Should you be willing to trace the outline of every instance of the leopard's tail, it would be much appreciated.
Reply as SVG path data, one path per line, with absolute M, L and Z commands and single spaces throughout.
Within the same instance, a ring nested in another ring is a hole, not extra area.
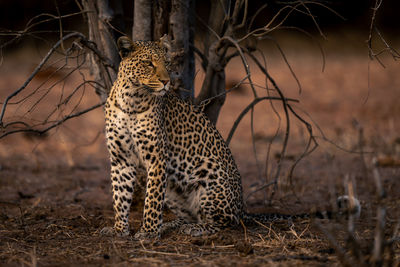
M 345 195 L 337 198 L 336 205 L 332 210 L 318 211 L 314 211 L 314 212 L 290 215 L 276 213 L 266 214 L 255 214 L 245 213 L 242 219 L 245 224 L 249 224 L 257 222 L 264 223 L 268 223 L 278 221 L 289 221 L 299 219 L 306 219 L 310 218 L 323 219 L 329 219 L 340 218 L 342 217 L 347 218 L 351 215 L 354 218 L 359 218 L 361 211 L 361 206 L 359 200 L 353 197 Z

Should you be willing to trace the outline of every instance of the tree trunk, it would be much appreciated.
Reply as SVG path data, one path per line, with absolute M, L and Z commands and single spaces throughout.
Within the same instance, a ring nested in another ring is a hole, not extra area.
M 220 62 L 220 57 L 217 53 L 215 46 L 211 46 L 209 50 L 208 57 L 209 62 L 206 69 L 206 74 L 202 86 L 200 93 L 196 99 L 195 103 L 199 105 L 204 105 L 204 112 L 211 121 L 216 124 L 219 114 L 220 110 L 225 102 L 226 97 L 224 93 L 225 91 L 225 75 L 224 66 Z
M 194 52 L 193 54 L 194 40 L 194 0 L 171 0 L 170 26 L 171 48 L 171 70 L 172 68 L 171 76 L 173 88 L 179 90 L 181 97 L 192 99 L 194 98 L 194 85 L 195 69 Z
M 213 123 L 216 124 L 220 110 L 225 101 L 225 70 L 224 72 L 225 65 L 223 64 L 225 55 L 225 51 L 221 52 L 217 51 L 218 39 L 215 35 L 222 36 L 226 29 L 226 15 L 225 11 L 228 10 L 229 5 L 229 1 L 225 0 L 220 1 L 211 1 L 211 11 L 208 24 L 210 28 L 207 33 L 204 39 L 204 55 L 208 60 L 202 64 L 205 69 L 206 74 L 202 86 L 201 90 L 195 102 L 197 104 L 205 104 L 204 112 Z M 210 98 L 214 98 L 207 103 Z
M 152 34 L 151 28 L 152 0 L 135 0 L 134 3 L 134 13 L 132 35 L 132 40 L 151 40 Z
M 168 33 L 169 31 L 169 18 L 171 6 L 170 0 L 153 0 L 153 33 L 153 40 L 157 40 L 161 38 L 163 35 Z
M 87 13 L 89 33 L 89 39 L 97 45 L 98 50 L 102 51 L 114 64 L 116 66 L 118 66 L 120 59 L 115 43 L 115 40 L 113 32 L 108 23 L 113 20 L 113 12 L 109 7 L 107 0 L 82 0 L 82 3 L 85 9 L 91 11 Z M 91 71 L 97 83 L 104 86 L 96 86 L 96 92 L 102 100 L 106 99 L 116 77 L 117 73 L 111 68 L 106 67 L 101 63 L 97 57 L 90 53 L 89 56 Z
M 194 99 L 194 89 L 195 63 L 193 50 L 194 44 L 194 27 L 195 13 L 194 0 L 135 0 L 134 7 L 134 13 L 132 35 L 132 40 L 156 40 L 168 32 L 171 39 L 171 50 L 169 51 L 171 58 L 171 83 L 173 88 L 179 91 L 180 95 L 184 98 Z M 117 67 L 120 59 L 115 44 L 115 35 L 112 29 L 108 25 L 112 21 L 114 26 L 118 23 L 118 27 L 122 28 L 123 24 L 122 20 L 115 21 L 114 15 L 122 19 L 122 8 L 120 2 L 113 2 L 114 12 L 109 6 L 108 0 L 82 0 L 85 9 L 93 11 L 88 13 L 89 34 L 89 38 L 97 44 L 99 50 L 104 52 Z M 116 76 L 115 72 L 109 73 L 110 71 L 96 61 L 95 57 L 90 56 L 92 72 L 97 82 L 104 84 L 104 88 L 98 86 L 96 90 L 103 100 L 106 98 Z

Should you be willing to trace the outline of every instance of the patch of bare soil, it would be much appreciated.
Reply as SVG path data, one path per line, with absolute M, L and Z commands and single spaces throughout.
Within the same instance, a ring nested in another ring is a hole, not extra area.
M 102 110 L 96 110 L 78 119 L 69 122 L 43 137 L 24 134 L 10 136 L 0 140 L 0 265 L 12 266 L 97 265 L 194 266 L 243 266 L 278 265 L 291 266 L 300 265 L 315 266 L 338 265 L 342 256 L 349 257 L 353 247 L 348 241 L 346 221 L 315 221 L 307 220 L 249 225 L 224 230 L 212 236 L 195 238 L 172 232 L 154 242 L 139 242 L 130 238 L 101 237 L 98 230 L 113 224 L 108 159 L 103 131 L 104 124 Z M 249 115 L 241 123 L 230 145 L 242 174 L 247 207 L 251 212 L 277 212 L 288 214 L 308 212 L 314 208 L 325 209 L 336 196 L 346 193 L 347 181 L 351 181 L 363 207 L 360 219 L 356 220 L 354 236 L 359 244 L 357 252 L 362 260 L 368 260 L 374 240 L 378 202 L 371 164 L 372 157 L 377 157 L 381 162 L 378 168 L 386 195 L 381 205 L 386 208 L 386 226 L 383 237 L 391 239 L 400 215 L 400 169 L 397 163 L 400 156 L 400 122 L 398 100 L 400 96 L 399 63 L 388 60 L 384 69 L 374 64 L 370 66 L 370 79 L 368 88 L 368 57 L 360 54 L 327 53 L 327 65 L 324 72 L 320 71 L 321 60 L 316 54 L 287 49 L 287 55 L 303 87 L 300 95 L 295 81 L 282 60 L 276 55 L 267 55 L 269 70 L 287 96 L 301 100 L 295 107 L 307 120 L 312 121 L 302 110 L 308 113 L 330 141 L 324 141 L 323 135 L 314 124 L 314 132 L 320 145 L 316 151 L 301 161 L 290 180 L 285 177 L 289 168 L 304 147 L 307 135 L 301 125 L 293 118 L 291 137 L 276 193 L 270 202 L 271 186 L 250 195 L 272 179 L 284 134 L 283 126 L 267 102 L 255 108 L 255 146 L 260 169 L 258 169 L 253 151 Z M 252 95 L 245 85 L 240 91 L 229 94 L 217 125 L 223 136 L 227 136 L 234 121 L 243 108 L 251 102 Z M 0 70 L 1 99 L 20 85 L 29 72 L 9 68 Z M 139 204 L 132 207 L 131 224 L 134 232 L 140 225 L 142 209 Z M 228 80 L 233 83 L 242 75 L 238 61 L 232 63 L 227 73 Z M 394 265 L 399 264 L 400 246 L 397 238 L 394 242 Z M 265 165 L 269 142 L 278 131 L 272 146 L 267 169 Z M 362 148 L 365 154 L 345 152 L 336 146 L 355 151 Z M 265 86 L 265 82 L 255 74 L 254 83 Z M 174 217 L 167 212 L 164 220 L 170 220 Z M 279 103 L 274 106 L 282 116 Z M 343 247 L 343 256 L 335 245 Z M 384 254 L 388 259 L 391 253 L 387 249 Z M 334 237 L 335 242 L 329 242 L 329 237 Z M 360 140 L 360 128 L 364 132 Z

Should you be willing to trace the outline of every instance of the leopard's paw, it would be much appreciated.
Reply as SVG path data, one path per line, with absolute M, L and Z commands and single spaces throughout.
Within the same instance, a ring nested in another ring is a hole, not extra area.
M 124 237 L 129 236 L 129 230 L 125 231 L 118 231 L 113 227 L 105 227 L 100 230 L 100 235 L 105 236 L 115 236 Z
M 193 237 L 206 236 L 214 233 L 218 231 L 219 230 L 218 228 L 208 224 L 204 224 L 198 223 L 200 224 L 193 223 L 191 224 L 183 224 L 180 228 L 180 232 L 184 234 L 189 235 Z
M 141 230 L 140 230 L 134 235 L 134 239 L 141 240 L 148 240 L 159 239 L 160 235 L 158 232 L 148 232 Z

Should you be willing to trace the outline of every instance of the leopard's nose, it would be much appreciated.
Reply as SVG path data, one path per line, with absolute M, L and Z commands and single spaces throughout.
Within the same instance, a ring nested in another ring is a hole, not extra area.
M 167 85 L 168 84 L 170 80 L 168 79 L 164 80 L 161 80 L 161 82 L 165 85 Z

